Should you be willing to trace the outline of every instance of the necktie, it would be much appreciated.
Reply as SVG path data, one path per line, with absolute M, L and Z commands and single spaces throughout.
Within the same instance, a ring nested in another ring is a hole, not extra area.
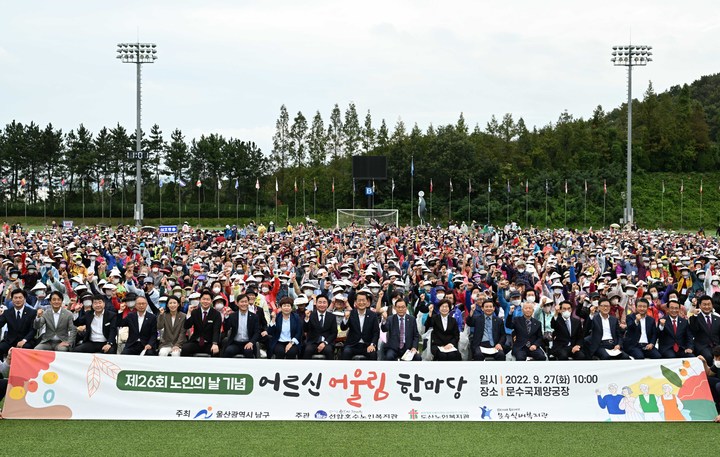
M 205 322 L 207 315 L 207 311 L 203 311 L 203 322 Z
M 672 319 L 672 323 L 674 332 L 677 336 L 677 323 L 676 319 Z M 676 341 L 673 346 L 673 351 L 677 353 L 678 351 L 679 353 L 679 346 Z
M 706 315 L 706 322 L 709 330 L 710 329 L 712 328 L 712 321 L 710 315 Z
M 494 341 L 492 335 L 492 320 L 490 317 L 486 316 L 483 334 L 483 340 L 487 340 L 489 342 L 490 346 L 494 346 Z
M 200 336 L 199 341 L 198 339 L 199 346 L 203 347 L 205 343 L 205 340 L 203 336 Z M 206 315 L 207 315 L 207 311 L 203 311 L 203 317 L 202 322 L 205 323 Z
M 526 327 L 528 336 L 530 335 L 531 331 L 531 322 L 530 320 L 526 320 Z
M 322 328 L 324 324 L 324 314 L 321 314 L 320 317 L 320 321 L 319 319 L 320 325 L 321 329 Z
M 400 331 L 400 344 L 401 348 L 403 348 L 405 344 L 405 321 L 404 317 L 399 317 L 400 327 L 399 325 Z
M 566 319 L 566 323 L 569 335 L 571 336 L 572 332 L 571 327 L 571 321 L 570 319 Z
M 20 320 L 21 318 L 21 311 L 18 310 L 17 313 L 17 320 Z

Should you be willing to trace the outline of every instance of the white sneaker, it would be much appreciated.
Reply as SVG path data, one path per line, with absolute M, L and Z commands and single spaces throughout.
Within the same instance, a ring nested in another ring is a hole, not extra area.
M 259 351 L 259 358 L 267 358 L 267 354 L 265 350 L 261 349 Z

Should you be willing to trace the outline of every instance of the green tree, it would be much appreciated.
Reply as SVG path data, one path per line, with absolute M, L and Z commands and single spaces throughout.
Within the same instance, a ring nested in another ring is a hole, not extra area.
M 308 136 L 308 143 L 309 163 L 311 167 L 317 167 L 322 165 L 325 163 L 327 156 L 327 137 L 325 133 L 324 125 L 322 117 L 318 110 L 313 118 L 311 127 Z
M 304 166 L 306 160 L 307 138 L 308 124 L 304 115 L 299 111 L 293 121 L 289 136 L 290 138 L 290 157 L 297 169 Z

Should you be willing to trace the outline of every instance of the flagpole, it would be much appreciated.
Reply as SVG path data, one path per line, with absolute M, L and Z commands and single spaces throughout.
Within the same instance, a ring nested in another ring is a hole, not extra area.
M 297 219 L 297 184 L 295 179 L 294 188 L 294 218 Z
M 336 213 L 335 206 L 335 189 L 334 182 L 334 178 L 333 176 L 332 189 L 332 194 L 333 208 L 332 212 L 335 213 Z
M 546 225 L 546 229 L 549 228 L 548 221 L 548 189 L 549 191 L 548 185 L 548 181 L 546 178 L 545 195 L 545 215 Z
M 216 197 L 217 203 L 216 202 L 217 213 L 217 218 L 219 223 L 220 219 L 220 200 L 221 182 L 219 176 L 218 178 L 217 188 L 216 192 L 217 198 Z
M 662 184 L 661 201 L 661 226 L 664 226 L 664 195 L 665 191 L 664 184 L 664 180 Z
M 159 190 L 159 217 L 161 221 L 162 219 L 162 184 L 160 180 L 160 178 L 158 178 Z
M 412 227 L 414 224 L 414 216 L 413 212 L 414 204 L 414 155 L 411 155 L 411 196 L 410 201 L 411 205 L 410 210 L 410 226 Z
M 305 197 L 306 199 L 305 190 L 305 179 L 304 176 L 302 181 L 303 199 L 303 216 L 304 218 L 307 214 L 306 213 L 306 202 Z
M 488 184 L 487 203 L 487 224 L 489 227 L 490 223 L 490 200 L 491 186 L 490 179 L 488 179 Z
M 201 211 L 200 207 L 201 193 L 201 186 L 197 186 L 197 183 L 196 186 L 198 189 L 198 223 L 197 221 L 198 226 L 200 225 Z
M 510 199 L 510 188 L 509 179 L 507 182 L 507 196 L 506 215 L 506 223 L 509 223 L 509 219 Z
M 453 194 L 452 182 L 450 178 L 450 183 L 449 202 L 449 210 L 448 223 L 449 225 L 452 219 L 451 215 L 452 213 L 452 192 Z
M 471 181 L 469 177 L 468 179 L 468 224 L 471 224 L 471 213 L 470 215 L 471 208 L 470 210 L 471 204 Z
M 700 191 L 700 228 L 703 228 L 703 191 L 702 180 L 701 178 Z
M 236 177 L 236 187 L 235 185 L 236 191 L 236 225 L 240 226 L 239 225 L 239 184 Z
M 81 182 L 82 200 L 82 221 L 83 219 L 82 225 L 85 225 L 85 208 L 84 189 L 83 181 L 81 178 Z
M 433 223 L 433 219 L 432 214 L 433 214 L 432 210 L 433 206 L 432 203 L 433 197 L 432 180 L 431 178 L 430 187 L 430 224 L 432 227 Z
M 604 185 L 603 204 L 603 228 L 605 228 L 606 224 L 606 195 L 607 193 L 606 180 L 604 180 Z
M 564 228 L 567 228 L 567 179 L 565 182 L 565 189 L 564 208 Z
M 681 180 L 681 213 L 680 228 L 682 229 L 684 224 L 683 224 L 684 196 L 684 180 Z
M 587 181 L 585 181 L 585 185 L 584 202 L 584 227 L 587 227 Z
M 275 218 L 277 221 L 278 217 L 278 193 L 277 178 L 276 180 L 276 186 L 275 205 L 275 214 L 276 212 Z
M 394 178 L 391 187 L 391 209 L 395 210 L 394 209 Z
M 101 195 L 101 218 L 104 223 L 104 184 L 103 186 L 99 186 L 99 191 Z
M 526 195 L 525 201 L 526 199 L 526 222 L 525 224 L 526 228 L 529 227 L 528 222 L 529 222 L 528 207 L 528 182 L 526 178 L 526 187 L 525 191 Z
M 257 226 L 258 223 L 259 215 L 259 189 L 257 185 L 256 186 L 256 218 L 255 222 Z M 258 182 L 257 180 L 256 183 Z
M 182 216 L 181 212 L 182 208 L 181 203 L 181 187 L 178 179 L 176 182 L 178 197 L 178 225 L 180 225 L 182 220 Z
M 313 197 L 313 219 L 316 219 L 316 199 L 317 185 L 315 180 L 314 178 Z

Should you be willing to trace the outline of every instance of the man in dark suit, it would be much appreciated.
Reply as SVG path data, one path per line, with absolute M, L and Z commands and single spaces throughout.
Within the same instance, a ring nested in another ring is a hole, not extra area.
M 420 337 L 416 320 L 407 313 L 407 302 L 402 298 L 398 298 L 394 304 L 395 313 L 386 319 L 384 318 L 381 326 L 381 330 L 387 332 L 387 342 L 385 346 L 385 360 L 397 360 L 409 351 L 413 354 L 412 361 L 421 361 L 422 359 L 418 351 L 419 339 Z
M 225 330 L 228 336 L 222 357 L 231 358 L 241 354 L 246 358 L 254 358 L 256 353 L 256 348 L 260 334 L 258 317 L 255 313 L 249 312 L 249 300 L 247 295 L 243 294 L 237 296 L 235 301 L 239 310 L 231 315 L 225 320 Z M 264 312 L 259 309 L 259 313 Z
M 218 355 L 220 351 L 220 332 L 222 321 L 222 317 L 220 313 L 212 307 L 213 296 L 209 289 L 205 289 L 201 292 L 200 301 L 200 307 L 192 305 L 184 325 L 186 329 L 193 329 L 192 335 L 187 342 L 183 344 L 181 351 L 181 356 L 186 357 L 193 356 L 198 353 L 202 353 L 214 356 Z
M 148 305 L 147 299 L 141 296 L 136 299 L 134 311 L 127 314 L 125 318 L 118 317 L 118 327 L 128 327 L 128 337 L 122 354 L 131 355 L 140 355 L 144 350 L 146 355 L 156 355 L 155 349 L 158 335 L 157 326 L 157 319 L 155 315 L 146 312 Z M 120 309 L 121 314 L 124 310 L 124 302 Z
M 626 321 L 627 328 L 623 344 L 624 351 L 630 356 L 637 360 L 646 358 L 653 359 L 658 359 L 662 356 L 656 348 L 657 336 L 657 330 L 654 319 L 646 314 L 649 304 L 646 298 L 639 298 L 636 303 L 636 313 L 632 313 L 627 316 Z
M 692 356 L 694 348 L 693 336 L 690 331 L 689 322 L 685 319 L 679 316 L 680 305 L 676 300 L 672 300 L 667 303 L 668 314 L 666 317 L 659 320 L 658 332 L 659 336 L 658 343 L 658 349 L 662 358 L 678 358 Z
M 105 308 L 105 300 L 103 295 L 95 294 L 92 300 L 92 312 L 85 313 L 83 325 L 85 329 L 85 337 L 83 343 L 74 348 L 74 352 L 115 354 L 117 351 L 117 314 Z
M 354 310 L 345 312 L 345 316 L 340 326 L 341 330 L 348 330 L 347 337 L 341 356 L 342 360 L 351 360 L 354 356 L 361 355 L 368 359 L 373 360 L 377 360 L 377 347 L 379 336 L 379 326 L 377 316 L 368 309 L 372 295 L 369 290 L 363 289 L 357 292 Z
M 627 327 L 625 322 L 619 322 L 617 318 L 610 315 L 611 303 L 607 297 L 604 297 L 599 300 L 598 307 L 598 312 L 591 317 L 586 313 L 587 308 L 578 309 L 578 315 L 582 317 L 587 316 L 586 320 L 589 320 L 588 329 L 588 335 L 585 339 L 586 345 L 586 354 L 590 357 L 597 356 L 600 360 L 619 359 L 629 359 L 628 355 L 622 351 L 621 337 L 622 331 Z M 609 354 L 607 350 L 619 350 L 620 354 L 613 356 Z
M 688 318 L 689 322 L 690 330 L 694 338 L 695 355 L 702 355 L 707 360 L 713 360 L 712 351 L 714 347 L 720 345 L 720 318 L 713 314 L 712 298 L 706 295 L 700 297 L 699 302 L 699 312 Z
M 482 352 L 482 348 L 497 350 L 495 354 L 489 355 L 495 360 L 500 361 L 505 360 L 506 356 L 504 351 L 504 347 L 506 336 L 503 320 L 494 315 L 495 309 L 492 299 L 483 299 L 481 306 L 481 312 L 477 309 L 475 303 L 471 306 L 469 315 L 466 319 L 466 324 L 474 329 L 470 349 L 473 360 L 480 361 L 484 361 L 487 356 Z
M 0 316 L 0 329 L 7 324 L 8 329 L 4 337 L 0 343 L 0 358 L 4 359 L 11 347 L 15 347 L 29 349 L 33 349 L 36 343 L 34 338 L 35 332 L 33 324 L 36 317 L 36 311 L 26 303 L 27 293 L 22 289 L 14 289 L 11 293 L 12 308 L 5 310 Z
M 540 322 L 532 317 L 534 312 L 534 307 L 532 303 L 526 302 L 522 305 L 522 316 L 513 317 L 514 306 L 510 306 L 510 312 L 507 317 L 506 322 L 507 328 L 512 329 L 514 340 L 512 348 L 513 355 L 517 361 L 524 361 L 529 357 L 537 361 L 547 360 L 547 357 L 542 348 L 542 332 Z
M 553 344 L 550 353 L 558 360 L 568 360 L 571 358 L 575 360 L 583 360 L 587 358 L 583 350 L 584 334 L 582 323 L 579 319 L 572 317 L 572 307 L 570 302 L 566 301 L 562 301 L 556 309 L 555 315 L 550 323 L 553 330 Z
M 330 303 L 326 295 L 318 295 L 315 300 L 315 308 L 312 312 L 306 311 L 306 317 L 304 323 L 304 331 L 307 333 L 303 358 L 310 359 L 316 355 L 322 355 L 328 360 L 333 359 L 334 344 L 337 337 L 337 320 L 335 315 L 326 311 Z

